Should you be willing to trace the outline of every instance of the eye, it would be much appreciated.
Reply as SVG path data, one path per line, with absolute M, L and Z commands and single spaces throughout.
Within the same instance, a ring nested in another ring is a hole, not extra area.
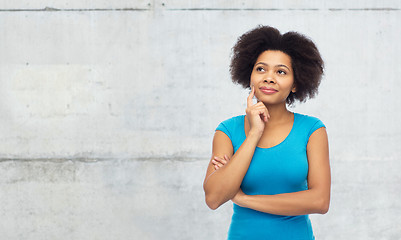
M 256 66 L 256 71 L 260 72 L 264 72 L 265 71 L 263 67 L 259 66 L 257 68 Z
M 277 73 L 280 75 L 286 75 L 287 74 L 286 71 L 282 70 L 278 70 Z

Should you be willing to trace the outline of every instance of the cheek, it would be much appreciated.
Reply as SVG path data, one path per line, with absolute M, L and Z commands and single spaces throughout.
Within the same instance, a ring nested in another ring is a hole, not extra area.
M 292 90 L 294 86 L 294 82 L 293 78 L 291 78 L 287 80 L 286 83 L 286 87 Z
M 254 74 L 251 74 L 250 79 L 249 83 L 250 81 L 250 86 L 254 85 L 257 81 L 253 75 Z

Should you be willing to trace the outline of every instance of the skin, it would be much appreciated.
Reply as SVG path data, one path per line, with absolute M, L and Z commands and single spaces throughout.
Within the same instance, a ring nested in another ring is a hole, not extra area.
M 241 182 L 247 171 L 255 150 L 256 146 L 266 148 L 272 147 L 282 142 L 290 132 L 294 121 L 294 115 L 286 107 L 286 99 L 291 91 L 296 92 L 291 59 L 288 55 L 280 51 L 273 51 L 269 50 L 260 54 L 254 66 L 251 76 L 250 83 L 252 89 L 247 99 L 247 104 L 245 120 L 245 129 L 246 139 L 234 155 L 231 141 L 225 133 L 216 130 L 214 137 L 212 155 L 204 182 L 205 197 L 207 205 L 212 209 L 216 209 L 221 205 L 230 200 L 239 205 L 259 211 L 273 214 L 290 216 L 317 213 L 325 214 L 328 210 L 330 199 L 330 188 L 331 184 L 328 141 L 327 134 L 325 128 L 319 128 L 310 136 L 307 146 L 307 154 L 309 167 L 308 174 L 308 189 L 304 191 L 272 195 L 245 195 L 240 188 Z M 267 94 L 262 91 L 263 86 L 278 90 L 271 94 Z M 254 96 L 258 99 L 257 104 L 252 101 Z

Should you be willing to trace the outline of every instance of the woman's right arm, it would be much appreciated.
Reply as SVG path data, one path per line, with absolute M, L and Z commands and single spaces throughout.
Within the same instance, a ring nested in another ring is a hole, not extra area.
M 203 186 L 204 187 L 206 204 L 212 209 L 216 209 L 227 201 L 233 198 L 239 190 L 242 181 L 247 171 L 256 147 L 263 132 L 264 126 L 267 121 L 269 116 L 266 108 L 263 103 L 259 102 L 253 106 L 252 102 L 254 91 L 253 88 L 248 98 L 248 105 L 246 111 L 248 121 L 250 125 L 250 129 L 245 140 L 233 156 L 233 147 L 230 138 L 224 133 L 220 131 L 216 131 L 214 136 L 213 143 L 212 157 L 209 164 Z M 226 154 L 230 160 L 230 161 L 216 171 L 212 162 L 215 156 L 223 158 Z
M 238 191 L 251 161 L 254 151 L 259 140 L 257 136 L 248 136 L 235 154 L 233 156 L 233 148 L 230 140 L 226 134 L 220 131 L 216 131 L 213 141 L 213 155 L 208 167 L 204 183 L 205 198 L 208 206 L 214 210 L 227 201 L 233 198 Z M 229 162 L 219 169 L 215 171 L 212 161 L 215 156 L 223 157 L 225 154 L 230 158 Z

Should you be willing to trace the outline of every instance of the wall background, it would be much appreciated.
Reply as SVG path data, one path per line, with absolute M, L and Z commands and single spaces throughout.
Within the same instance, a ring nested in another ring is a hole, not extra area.
M 202 182 L 210 155 L 212 135 L 219 122 L 234 115 L 243 114 L 247 91 L 231 83 L 228 70 L 230 51 L 238 36 L 260 24 L 275 26 L 283 32 L 294 30 L 311 37 L 317 44 L 326 63 L 326 73 L 317 98 L 304 104 L 297 104 L 293 110 L 319 117 L 323 120 L 329 133 L 333 183 L 331 209 L 327 215 L 311 215 L 316 237 L 321 240 L 344 239 L 401 239 L 401 128 L 399 124 L 401 99 L 397 94 L 401 84 L 398 79 L 401 74 L 400 41 L 401 3 L 395 0 L 379 1 L 257 1 L 185 1 L 181 0 L 123 1 L 27 1 L 0 0 L 0 216 L 0 235 L 2 239 L 225 239 L 232 211 L 230 202 L 215 211 L 208 210 L 203 199 Z

